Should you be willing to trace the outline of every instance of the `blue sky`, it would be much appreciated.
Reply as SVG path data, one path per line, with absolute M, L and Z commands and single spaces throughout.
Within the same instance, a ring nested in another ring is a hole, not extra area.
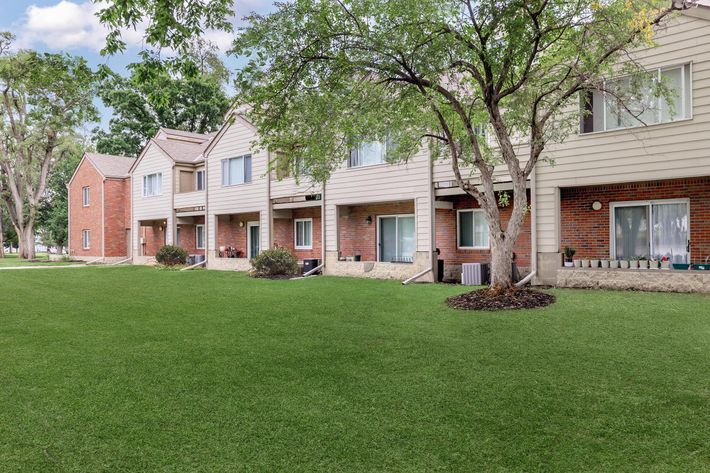
M 104 57 L 99 54 L 105 35 L 105 30 L 95 17 L 95 12 L 101 7 L 90 0 L 12 0 L 3 3 L 0 31 L 10 30 L 17 36 L 16 47 L 53 52 L 64 51 L 74 55 L 84 56 L 93 67 L 104 64 L 119 72 L 125 71 L 125 65 L 138 61 L 138 53 L 141 48 L 141 30 L 124 32 L 124 37 L 129 46 L 125 53 L 111 57 Z M 242 17 L 252 11 L 263 13 L 273 9 L 273 0 L 235 0 L 235 14 L 232 20 L 235 25 L 239 25 Z M 232 38 L 231 34 L 217 31 L 206 32 L 206 37 L 225 51 L 231 42 Z M 238 68 L 240 63 L 237 59 L 225 56 L 225 60 L 232 69 Z M 100 106 L 102 114 L 102 125 L 105 125 L 110 117 L 110 111 Z

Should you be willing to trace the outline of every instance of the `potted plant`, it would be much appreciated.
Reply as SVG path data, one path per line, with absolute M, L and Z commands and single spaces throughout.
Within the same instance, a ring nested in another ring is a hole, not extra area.
M 593 268 L 599 268 L 600 262 L 600 260 L 596 259 L 591 259 L 590 262 L 590 266 Z
M 663 256 L 660 261 L 660 265 L 661 269 L 670 269 L 671 264 L 670 260 L 667 256 Z
M 617 269 L 620 267 L 620 263 L 618 260 L 612 259 L 613 260 L 609 260 L 609 268 L 616 269 Z
M 581 260 L 579 259 L 573 259 L 573 266 L 576 268 L 578 268 L 582 266 L 581 264 Z
M 581 262 L 581 267 L 584 268 L 588 268 L 590 264 L 590 260 L 588 259 L 582 259 Z
M 606 269 L 610 267 L 610 260 L 608 260 L 602 259 L 604 260 L 600 260 L 600 262 L 601 268 Z
M 638 265 L 639 269 L 644 269 L 642 270 L 649 269 L 648 261 L 646 257 L 642 256 L 639 256 L 638 259 Z
M 619 263 L 620 268 L 624 269 L 628 269 L 632 266 L 631 265 L 629 260 L 620 260 Z
M 571 267 L 575 266 L 574 262 L 573 261 L 573 256 L 574 256 L 576 252 L 575 248 L 571 247 L 565 247 L 564 250 L 564 266 L 567 267 Z

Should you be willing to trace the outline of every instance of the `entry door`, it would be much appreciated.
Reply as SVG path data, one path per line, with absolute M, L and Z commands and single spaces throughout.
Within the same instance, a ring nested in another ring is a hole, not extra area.
M 384 216 L 379 218 L 379 261 L 387 262 L 398 261 L 412 261 L 415 248 L 415 219 L 413 215 L 402 215 L 398 216 Z
M 247 234 L 248 258 L 252 258 L 259 254 L 260 250 L 260 231 L 259 222 L 247 222 Z

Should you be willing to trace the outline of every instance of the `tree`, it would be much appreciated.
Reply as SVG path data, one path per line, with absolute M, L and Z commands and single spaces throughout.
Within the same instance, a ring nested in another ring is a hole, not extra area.
M 137 156 L 144 145 L 162 126 L 200 133 L 210 132 L 218 129 L 230 104 L 229 100 L 221 87 L 226 69 L 217 56 L 201 50 L 199 71 L 188 76 L 173 72 L 168 68 L 154 66 L 157 58 L 130 65 L 130 76 L 125 78 L 104 67 L 101 71 L 99 95 L 105 105 L 112 108 L 114 113 L 107 130 L 95 129 L 94 135 L 97 151 L 108 154 Z
M 234 53 L 250 59 L 237 76 L 238 100 L 251 106 L 249 114 L 258 130 L 261 147 L 282 151 L 293 164 L 300 158 L 318 180 L 325 180 L 359 141 L 386 140 L 397 145 L 388 147 L 388 161 L 406 160 L 426 141 L 435 157 L 449 158 L 459 188 L 477 200 L 486 215 L 490 230 L 493 289 L 504 290 L 512 287 L 512 253 L 527 211 L 526 182 L 549 142 L 561 141 L 580 125 L 579 96 L 586 90 L 604 88 L 618 97 L 622 105 L 633 96 L 634 90 L 613 90 L 602 80 L 615 72 L 615 64 L 626 61 L 625 72 L 642 77 L 642 67 L 625 56 L 630 49 L 651 44 L 654 28 L 675 11 L 691 6 L 684 1 L 638 0 L 571 1 L 563 0 L 507 0 L 494 2 L 467 0 L 299 0 L 282 4 L 274 14 L 249 16 L 249 25 L 235 42 Z M 505 167 L 512 179 L 511 217 L 503 223 L 494 186 L 494 166 Z M 491 133 L 493 146 L 481 135 Z
M 58 163 L 49 177 L 47 189 L 40 208 L 37 226 L 45 231 L 48 237 L 48 245 L 56 246 L 60 254 L 66 245 L 68 240 L 68 191 L 67 186 L 81 159 L 82 153 L 78 145 L 68 153 L 68 157 Z
M 48 178 L 55 166 L 68 156 L 73 142 L 76 128 L 96 119 L 97 113 L 92 103 L 95 92 L 95 76 L 84 59 L 61 54 L 53 54 L 22 51 L 0 56 L 0 177 L 3 189 L 2 198 L 11 223 L 19 238 L 20 257 L 32 259 L 35 255 L 35 226 L 41 201 L 44 196 Z

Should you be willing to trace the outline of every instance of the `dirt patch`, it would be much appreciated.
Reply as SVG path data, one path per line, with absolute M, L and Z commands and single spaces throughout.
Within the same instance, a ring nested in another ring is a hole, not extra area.
M 463 310 L 493 311 L 502 310 L 508 310 L 529 309 L 545 307 L 555 302 L 555 296 L 539 291 L 528 289 L 513 289 L 505 291 L 494 291 L 486 288 L 459 295 L 450 297 L 446 299 L 446 304 L 453 308 Z

